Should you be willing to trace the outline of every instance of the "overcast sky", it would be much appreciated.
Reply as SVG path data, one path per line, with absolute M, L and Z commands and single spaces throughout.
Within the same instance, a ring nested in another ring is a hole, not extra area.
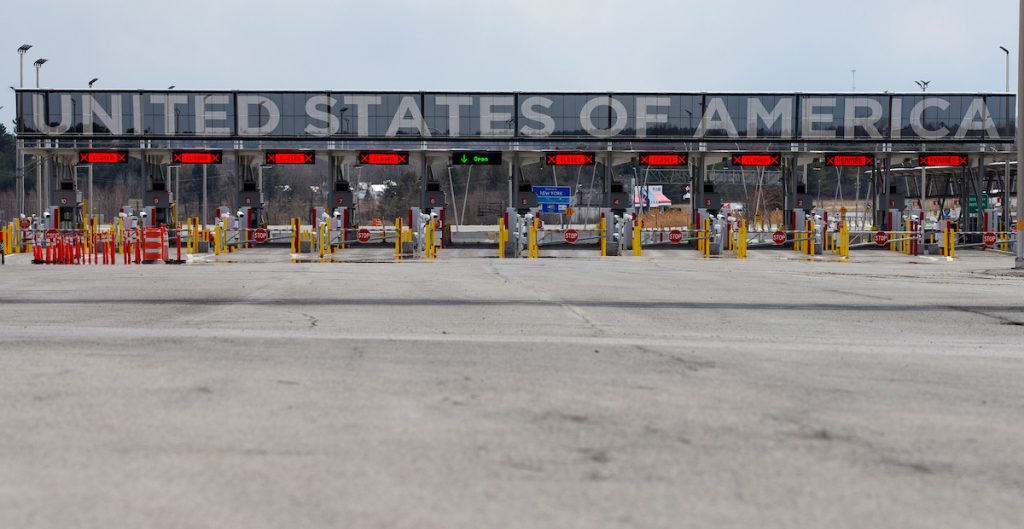
M 1013 50 L 1011 81 L 1015 87 L 1017 0 L 527 0 L 181 0 L 166 2 L 144 0 L 5 0 L 0 67 L 5 86 L 18 84 L 18 45 L 34 44 L 26 57 L 25 85 L 35 86 L 33 62 L 42 56 L 50 60 L 42 69 L 42 87 L 79 88 L 96 76 L 102 88 L 254 89 L 652 91 L 850 91 L 852 69 L 856 69 L 856 91 L 918 91 L 914 79 L 931 80 L 931 91 L 1002 92 L 1005 83 L 1003 45 Z M 9 125 L 14 117 L 12 91 L 0 99 L 0 120 Z

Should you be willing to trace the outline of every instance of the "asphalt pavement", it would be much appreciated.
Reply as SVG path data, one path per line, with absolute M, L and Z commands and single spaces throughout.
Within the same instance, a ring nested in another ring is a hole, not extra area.
M 0 527 L 5 528 L 585 528 L 1020 528 L 1024 522 L 1024 276 L 1011 274 L 1012 256 L 965 250 L 958 260 L 863 251 L 847 263 L 778 251 L 752 252 L 750 259 L 702 259 L 689 251 L 648 251 L 644 257 L 598 258 L 583 252 L 546 253 L 563 258 L 498 260 L 478 250 L 446 250 L 436 262 L 392 262 L 387 248 L 359 248 L 331 263 L 293 262 L 284 249 L 249 250 L 183 265 L 34 266 L 22 256 L 9 257 L 0 274 Z

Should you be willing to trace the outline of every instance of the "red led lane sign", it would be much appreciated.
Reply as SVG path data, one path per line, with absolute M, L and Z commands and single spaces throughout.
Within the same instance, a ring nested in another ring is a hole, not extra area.
M 919 166 L 927 167 L 928 166 L 968 166 L 968 159 L 967 155 L 941 153 L 943 154 L 923 154 L 919 155 Z
M 302 164 L 315 164 L 315 151 L 300 151 L 294 150 L 292 151 L 269 151 L 265 153 L 265 163 L 271 165 Z
M 545 157 L 547 165 L 559 166 L 564 165 L 578 166 L 587 165 L 594 165 L 595 161 L 595 156 L 593 152 L 562 152 L 558 153 L 546 153 Z
M 639 160 L 639 166 L 679 166 L 686 165 L 688 160 L 688 153 L 645 153 L 640 153 Z
M 875 162 L 875 158 L 873 154 L 828 154 L 825 158 L 825 165 L 831 167 L 866 167 L 873 166 Z
M 79 152 L 79 164 L 124 164 L 128 163 L 128 151 L 120 150 L 88 150 Z
M 408 165 L 409 161 L 409 152 L 387 151 L 381 152 L 359 152 L 359 163 L 367 165 Z
M 774 167 L 781 166 L 781 155 L 778 153 L 746 153 L 742 154 L 732 154 L 732 165 L 739 166 Z
M 179 164 L 198 164 L 202 165 L 215 164 L 221 164 L 223 156 L 221 150 L 183 150 L 181 151 L 173 151 L 172 156 L 172 163 Z

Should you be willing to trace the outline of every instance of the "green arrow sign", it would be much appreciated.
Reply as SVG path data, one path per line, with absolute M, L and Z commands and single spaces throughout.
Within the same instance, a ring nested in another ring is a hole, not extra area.
M 502 161 L 502 153 L 496 151 L 492 152 L 488 151 L 478 151 L 474 152 L 452 152 L 452 165 L 501 165 Z

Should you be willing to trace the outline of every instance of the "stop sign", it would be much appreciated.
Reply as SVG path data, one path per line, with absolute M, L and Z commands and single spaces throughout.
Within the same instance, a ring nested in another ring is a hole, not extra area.
M 565 241 L 569 244 L 574 244 L 578 241 L 579 237 L 579 232 L 575 229 L 567 229 L 564 233 L 564 237 Z
M 254 242 L 262 244 L 266 242 L 269 238 L 269 230 L 261 228 L 254 230 L 253 234 L 253 238 Z
M 991 247 L 995 245 L 997 241 L 997 235 L 993 232 L 985 232 L 983 235 L 983 242 L 986 247 Z
M 45 236 L 47 240 L 52 242 L 58 240 L 60 233 L 57 229 L 50 229 L 45 232 Z
M 775 245 L 781 245 L 785 243 L 787 239 L 787 236 L 785 232 L 781 230 L 778 230 L 774 232 L 773 231 L 772 240 Z
M 23 218 L 21 219 L 20 220 L 20 227 L 22 230 L 26 230 L 30 228 L 31 224 L 31 221 L 27 218 Z
M 357 238 L 358 242 L 363 243 L 368 243 L 371 238 L 371 233 L 369 229 L 365 228 L 360 228 L 357 232 Z
M 889 239 L 889 235 L 884 231 L 877 231 L 874 235 L 875 244 L 879 246 L 883 246 L 887 243 Z
M 677 229 L 672 229 L 669 234 L 669 240 L 671 244 L 680 244 L 683 239 L 683 235 L 682 231 Z

